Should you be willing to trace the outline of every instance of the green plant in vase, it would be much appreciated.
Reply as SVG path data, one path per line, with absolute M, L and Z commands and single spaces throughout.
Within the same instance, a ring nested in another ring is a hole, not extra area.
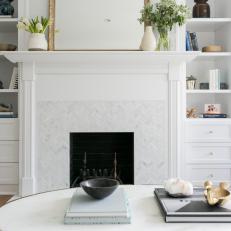
M 153 17 L 153 22 L 158 31 L 159 35 L 158 43 L 157 46 L 156 50 L 160 51 L 161 50 L 169 50 L 170 45 L 169 38 L 169 33 L 177 23 L 180 26 L 184 25 L 189 14 L 189 9 L 186 5 L 182 4 L 177 4 L 175 0 L 160 0 L 159 2 L 155 4 L 154 16 Z

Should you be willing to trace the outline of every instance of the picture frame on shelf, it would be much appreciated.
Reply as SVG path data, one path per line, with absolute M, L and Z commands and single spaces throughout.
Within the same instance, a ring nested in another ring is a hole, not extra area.
M 220 114 L 221 112 L 221 105 L 219 104 L 205 104 L 204 109 L 204 113 L 207 114 Z

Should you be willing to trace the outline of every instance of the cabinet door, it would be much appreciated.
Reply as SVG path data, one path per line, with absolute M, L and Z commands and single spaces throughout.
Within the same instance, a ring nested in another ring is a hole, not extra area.
M 10 163 L 0 163 L 0 184 L 6 185 L 7 184 L 11 184 L 15 185 L 18 184 L 19 171 L 18 164 Z
M 0 141 L 0 163 L 4 162 L 5 163 L 18 163 L 19 159 L 19 142 L 17 141 Z
M 10 141 L 19 140 L 19 132 L 18 119 L 0 119 L 0 140 L 3 141 Z

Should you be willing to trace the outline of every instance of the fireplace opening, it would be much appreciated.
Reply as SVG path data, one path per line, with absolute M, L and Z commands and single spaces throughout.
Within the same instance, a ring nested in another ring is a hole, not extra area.
M 84 180 L 89 179 L 101 177 L 111 178 L 119 180 L 121 184 L 134 184 L 134 133 L 128 132 L 126 133 L 70 133 L 70 187 L 78 187 L 80 182 Z

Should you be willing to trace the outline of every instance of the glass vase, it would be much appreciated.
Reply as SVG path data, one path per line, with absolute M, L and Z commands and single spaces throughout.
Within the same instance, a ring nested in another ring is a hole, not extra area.
M 158 42 L 156 50 L 159 51 L 169 51 L 170 47 L 169 31 L 168 29 L 160 29 L 158 30 L 159 34 Z

